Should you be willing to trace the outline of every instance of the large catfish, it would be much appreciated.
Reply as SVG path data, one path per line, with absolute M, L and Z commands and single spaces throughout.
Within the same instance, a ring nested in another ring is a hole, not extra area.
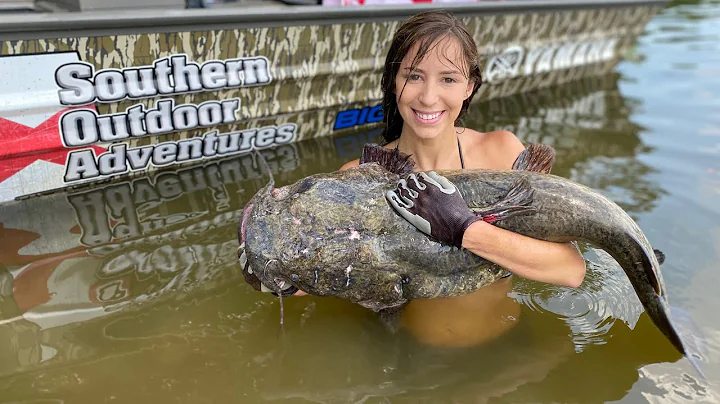
M 281 188 L 273 188 L 273 181 L 254 196 L 244 210 L 239 229 L 239 256 L 247 282 L 257 290 L 272 291 L 288 297 L 299 289 L 311 294 L 346 299 L 376 311 L 402 306 L 410 300 L 465 295 L 492 283 L 507 274 L 506 270 L 464 249 L 436 242 L 418 230 L 394 211 L 386 199 L 386 192 L 396 188 L 399 179 L 412 170 L 414 163 L 405 155 L 373 145 L 366 145 L 359 166 L 347 170 L 313 175 Z M 659 266 L 663 254 L 653 249 L 640 228 L 622 208 L 598 192 L 564 178 L 549 174 L 554 158 L 554 149 L 544 145 L 530 145 L 517 159 L 512 170 L 489 170 L 473 169 L 436 171 L 457 187 L 470 209 L 495 220 L 494 225 L 536 239 L 557 242 L 583 241 L 604 250 L 612 256 L 624 270 L 652 321 L 680 352 L 688 355 L 683 342 L 670 320 L 670 311 Z

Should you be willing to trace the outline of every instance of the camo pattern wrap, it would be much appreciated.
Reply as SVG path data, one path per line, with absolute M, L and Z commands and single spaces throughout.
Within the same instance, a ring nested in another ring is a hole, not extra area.
M 175 129 L 157 135 L 129 136 L 109 141 L 102 138 L 92 144 L 98 154 L 112 144 L 123 144 L 129 149 L 152 145 L 156 146 L 204 136 L 213 131 L 224 134 L 285 124 L 294 124 L 291 142 L 330 135 L 339 130 L 381 121 L 381 112 L 372 120 L 350 118 L 342 125 L 337 125 L 340 113 L 349 109 L 377 106 L 381 98 L 380 79 L 390 40 L 402 20 L 376 22 L 215 30 L 171 33 L 156 33 L 8 41 L 0 41 L 0 67 L 5 56 L 76 52 L 78 61 L 92 65 L 95 74 L 104 69 L 124 69 L 152 66 L 160 59 L 186 54 L 188 63 L 202 64 L 208 61 L 223 61 L 240 58 L 266 58 L 270 82 L 248 87 L 231 87 L 188 93 L 175 93 L 141 98 L 91 103 L 99 115 L 125 113 L 129 108 L 141 105 L 147 111 L 156 107 L 159 100 L 173 100 L 174 106 L 237 99 L 239 103 L 232 120 L 210 126 Z M 660 10 L 660 6 L 626 6 L 592 9 L 492 15 L 463 18 L 478 45 L 485 84 L 477 91 L 476 102 L 560 84 L 584 77 L 607 73 L 628 50 L 649 19 Z M 85 177 L 73 176 L 66 164 L 65 175 L 44 174 L 39 177 L 55 178 L 42 184 L 27 186 L 40 176 L 36 175 L 18 181 L 23 187 L 8 191 L 0 188 L 0 202 L 118 176 L 132 176 L 162 167 L 154 162 L 141 168 Z M 0 159 L 10 159 L 0 165 L 0 184 L 5 163 L 11 173 L 28 164 L 0 152 Z M 0 124 L 0 141 L 12 137 Z M 225 156 L 212 153 L 202 155 L 201 160 Z M 172 166 L 187 165 L 178 159 Z M 50 152 L 49 147 L 32 153 Z M 254 139 L 245 142 L 257 148 Z
M 176 54 L 187 54 L 192 61 L 220 60 L 246 56 L 265 56 L 269 59 L 273 82 L 267 86 L 233 89 L 175 96 L 176 104 L 239 97 L 241 101 L 237 119 L 242 120 L 275 116 L 381 99 L 380 84 L 381 72 L 390 39 L 402 21 L 372 23 L 301 26 L 236 30 L 223 30 L 96 37 L 69 37 L 56 39 L 0 42 L 0 55 L 11 55 L 65 51 L 77 51 L 81 60 L 94 65 L 96 69 L 151 65 L 154 60 Z M 483 62 L 510 46 L 519 44 L 528 48 L 573 41 L 619 38 L 619 47 L 627 48 L 652 15 L 658 11 L 658 7 L 629 7 L 540 13 L 499 15 L 463 19 L 479 47 Z M 116 113 L 138 103 L 132 100 L 117 103 L 96 105 L 100 114 Z M 327 124 L 303 130 L 297 140 L 331 133 Z M 197 133 L 180 132 L 166 137 L 137 139 L 135 144 L 185 138 Z M 476 99 L 480 100 L 493 93 L 486 84 Z M 242 122 L 222 130 L 242 129 Z M 152 107 L 154 100 L 143 100 L 147 107 Z

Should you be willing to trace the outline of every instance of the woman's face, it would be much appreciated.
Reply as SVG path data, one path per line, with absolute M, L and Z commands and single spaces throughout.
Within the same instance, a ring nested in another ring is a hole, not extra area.
M 419 138 L 428 139 L 437 137 L 441 133 L 454 133 L 454 123 L 460 112 L 464 100 L 470 96 L 473 86 L 460 68 L 464 67 L 464 60 L 460 46 L 454 38 L 440 39 L 438 46 L 431 46 L 431 49 L 413 71 L 409 69 L 418 49 L 418 45 L 413 46 L 403 60 L 395 79 L 395 91 L 398 109 L 404 121 L 403 132 L 410 132 Z M 402 97 L 398 97 L 402 92 Z

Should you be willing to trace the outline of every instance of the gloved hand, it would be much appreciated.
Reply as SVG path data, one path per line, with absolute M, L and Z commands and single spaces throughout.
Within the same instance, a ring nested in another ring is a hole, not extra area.
M 397 189 L 386 193 L 386 197 L 390 204 L 399 214 L 424 233 L 441 242 L 451 243 L 460 249 L 465 231 L 473 223 L 483 218 L 472 212 L 455 186 L 443 176 L 432 171 L 428 173 L 414 173 L 398 181 Z

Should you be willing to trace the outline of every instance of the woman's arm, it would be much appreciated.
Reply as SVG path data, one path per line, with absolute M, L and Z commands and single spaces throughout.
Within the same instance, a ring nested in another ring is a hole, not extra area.
M 574 243 L 558 243 L 539 240 L 512 232 L 481 221 L 474 223 L 468 227 L 463 237 L 462 245 L 470 251 L 503 267 L 521 277 L 548 283 L 578 288 L 583 281 L 586 271 L 585 261 Z M 525 147 L 515 135 L 508 131 L 496 131 L 479 147 L 492 150 L 494 155 L 502 160 L 498 163 L 505 168 L 511 168 L 513 164 Z
M 466 248 L 475 254 L 499 265 L 521 277 L 547 283 L 572 287 L 578 287 L 583 281 L 586 271 L 584 258 L 573 243 L 557 243 L 539 240 L 497 227 L 481 220 L 472 213 L 454 185 L 445 178 L 431 172 L 410 174 L 405 182 L 399 182 L 397 190 L 387 193 L 388 200 L 398 213 L 422 231 L 438 240 Z M 510 169 L 517 158 L 525 148 L 515 135 L 505 130 L 478 137 L 482 142 L 472 148 L 486 153 L 482 157 L 487 166 L 502 169 Z M 419 189 L 418 181 L 425 183 L 424 189 Z
M 359 165 L 359 159 L 357 159 L 346 163 L 340 167 L 338 171 L 342 171 L 352 167 L 355 167 Z
M 585 262 L 579 251 L 570 243 L 558 243 L 543 241 L 515 233 L 495 226 L 486 222 L 470 210 L 459 191 L 448 179 L 433 172 L 425 172 L 409 174 L 406 179 L 399 180 L 397 189 L 387 192 L 386 197 L 393 208 L 419 230 L 438 241 L 454 245 L 459 248 L 463 247 L 475 254 L 499 265 L 521 277 L 554 284 L 575 287 L 581 284 L 585 274 Z
M 513 273 L 521 277 L 542 282 L 571 287 L 579 287 L 583 281 L 586 271 L 585 261 L 577 248 L 571 243 L 558 243 L 539 240 L 512 232 L 482 221 L 477 221 L 467 228 L 463 237 L 462 246 L 475 254 L 499 265 Z

